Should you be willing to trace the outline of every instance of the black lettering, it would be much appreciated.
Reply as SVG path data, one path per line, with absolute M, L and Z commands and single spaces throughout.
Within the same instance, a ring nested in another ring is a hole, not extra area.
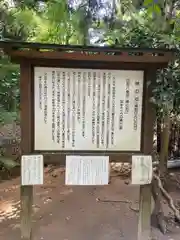
M 56 118 L 57 124 L 57 143 L 61 144 L 60 143 L 60 101 L 61 103 L 60 98 L 60 72 L 57 72 L 57 120 Z
M 119 121 L 119 130 L 122 130 L 123 128 L 123 109 L 124 101 L 122 100 L 120 100 L 120 108 Z
M 116 87 L 115 76 L 113 79 L 112 94 L 112 112 L 111 119 L 112 117 L 111 122 L 111 143 L 113 146 L 114 142 L 114 134 L 115 118 L 115 105 L 116 91 Z
M 47 121 L 48 110 L 47 103 L 47 73 L 45 73 L 44 76 L 44 110 L 43 108 L 44 112 L 44 122 L 46 125 Z
M 52 140 L 55 141 L 55 112 L 56 108 L 55 101 L 55 71 L 52 71 Z

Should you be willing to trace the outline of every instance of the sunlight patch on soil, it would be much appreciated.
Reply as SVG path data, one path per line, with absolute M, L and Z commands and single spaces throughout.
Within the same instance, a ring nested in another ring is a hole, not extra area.
M 20 188 L 20 185 L 13 185 L 9 187 L 4 189 L 1 189 L 0 192 L 2 191 L 5 192 L 12 192 Z
M 16 202 L 12 201 L 1 201 L 0 204 L 0 222 L 7 220 L 14 219 L 18 219 L 20 215 L 20 201 Z

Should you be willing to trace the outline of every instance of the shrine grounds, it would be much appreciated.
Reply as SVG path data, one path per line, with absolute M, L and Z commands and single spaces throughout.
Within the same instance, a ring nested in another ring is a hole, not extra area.
M 130 176 L 122 173 L 120 177 L 118 172 L 111 172 L 111 180 L 109 186 L 93 187 L 70 187 L 64 185 L 64 177 L 65 179 L 64 168 L 48 166 L 44 170 L 44 185 L 36 187 L 34 187 L 34 203 L 33 207 L 34 211 L 33 218 L 33 240 L 136 240 L 137 233 L 138 213 L 138 205 L 139 187 L 130 185 Z M 16 177 L 8 180 L 0 180 L 0 240 L 20 240 L 20 177 Z M 152 236 L 151 240 L 180 240 L 180 226 L 174 222 L 173 215 L 164 201 L 164 211 L 166 215 L 168 230 L 167 235 L 162 235 L 156 228 L 152 227 Z M 177 168 L 177 172 L 173 172 L 169 181 L 168 189 L 176 204 L 180 206 L 180 174 Z M 12 136 L 12 125 L 7 125 L 0 130 L 4 136 Z M 16 127 L 14 134 L 18 140 L 20 137 L 20 128 Z
M 53 168 L 50 166 L 44 169 L 45 182 L 43 186 L 35 187 L 34 196 L 34 201 L 33 230 L 34 236 L 33 240 L 119 240 L 136 240 L 138 216 L 138 188 L 129 184 L 129 177 L 115 176 L 117 173 L 111 173 L 112 176 L 110 185 L 103 187 L 70 187 L 64 185 L 64 168 Z M 13 179 L 0 182 L 0 240 L 20 240 L 20 234 L 20 177 Z M 166 203 L 164 203 L 164 207 L 167 219 L 169 232 L 164 236 L 156 229 L 152 227 L 152 240 L 179 240 L 180 232 L 180 227 L 174 221 Z M 180 179 L 180 174 L 174 173 L 170 183 L 171 194 L 174 200 L 180 199 L 180 192 L 177 183 Z M 124 203 L 129 201 L 132 203 Z M 104 200 L 107 202 L 100 202 Z

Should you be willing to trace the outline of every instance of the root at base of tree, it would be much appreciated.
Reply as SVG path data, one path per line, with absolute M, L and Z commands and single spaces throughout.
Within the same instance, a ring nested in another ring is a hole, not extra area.
M 169 207 L 173 212 L 176 220 L 180 223 L 180 213 L 178 209 L 175 206 L 172 198 L 165 189 L 162 184 L 162 182 L 159 176 L 155 173 L 154 172 L 152 183 L 152 195 L 155 203 L 154 210 L 152 216 L 152 220 L 155 220 L 155 222 L 158 227 L 163 234 L 165 234 L 167 230 L 166 221 L 165 223 L 162 207 L 162 198 L 164 198 L 167 202 Z
M 152 184 L 152 194 L 154 201 L 154 209 L 151 217 L 151 221 L 152 225 L 155 225 L 155 227 L 159 228 L 162 233 L 165 234 L 167 230 L 166 221 L 165 223 L 164 216 L 162 208 L 162 196 L 160 188 L 159 188 L 157 180 L 154 178 L 153 177 Z
M 154 175 L 154 180 L 155 178 L 158 184 L 158 188 L 159 187 L 164 198 L 167 202 L 169 207 L 173 212 L 177 221 L 180 223 L 180 213 L 179 211 L 175 206 L 172 198 L 165 189 L 166 188 L 163 188 L 161 180 L 159 176 L 155 174 Z

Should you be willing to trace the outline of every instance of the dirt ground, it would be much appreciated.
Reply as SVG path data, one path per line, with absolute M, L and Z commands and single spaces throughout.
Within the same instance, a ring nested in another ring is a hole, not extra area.
M 34 188 L 34 205 L 33 228 L 33 240 L 116 240 L 136 240 L 137 233 L 138 211 L 138 195 L 139 191 L 138 187 L 127 184 L 127 179 L 123 179 L 119 177 L 113 177 L 109 185 L 101 187 L 70 187 L 64 185 L 64 168 L 59 168 L 49 172 L 49 168 L 45 168 L 45 173 L 44 186 L 39 186 Z M 0 183 L 0 240 L 20 240 L 20 223 L 19 216 L 20 212 L 19 189 L 20 178 L 11 180 Z M 164 204 L 166 214 L 168 218 L 168 225 L 169 231 L 164 237 L 159 231 L 154 228 L 152 230 L 152 240 L 178 240 L 180 235 L 180 225 L 174 224 L 169 210 L 166 204 Z M 178 191 L 171 186 L 171 194 L 175 200 L 180 200 L 180 191 Z M 128 200 L 132 201 L 132 210 L 127 203 L 114 202 L 119 200 Z M 112 202 L 106 202 L 97 201 L 97 197 L 101 200 L 111 200 Z

